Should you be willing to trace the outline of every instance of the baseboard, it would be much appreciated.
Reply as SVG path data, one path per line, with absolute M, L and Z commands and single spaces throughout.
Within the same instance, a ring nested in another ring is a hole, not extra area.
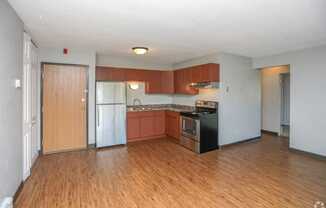
M 88 149 L 95 149 L 96 148 L 96 144 L 88 144 Z
M 220 145 L 220 148 L 223 148 L 232 146 L 244 143 L 253 142 L 257 140 L 260 140 L 261 138 L 261 136 L 257 136 L 259 137 L 255 137 L 240 141 L 228 144 L 222 145 Z
M 24 184 L 25 183 L 21 182 L 15 193 L 13 197 L 13 203 L 14 205 L 16 201 L 23 188 Z
M 276 132 L 265 130 L 262 129 L 261 132 L 267 134 L 271 135 L 278 136 L 278 133 Z
M 317 159 L 322 160 L 326 160 L 326 156 L 321 155 L 305 151 L 294 148 L 289 147 L 289 150 L 292 152 L 307 156 Z

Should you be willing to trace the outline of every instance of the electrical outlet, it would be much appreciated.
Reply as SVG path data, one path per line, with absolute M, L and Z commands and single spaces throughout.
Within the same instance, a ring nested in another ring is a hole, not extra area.
M 15 79 L 15 88 L 21 88 L 21 80 L 19 79 Z

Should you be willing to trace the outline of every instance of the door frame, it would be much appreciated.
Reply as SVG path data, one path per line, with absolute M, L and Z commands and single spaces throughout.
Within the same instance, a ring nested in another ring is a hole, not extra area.
M 89 65 L 77 64 L 58 63 L 52 62 L 41 62 L 41 66 L 40 89 L 40 99 L 41 103 L 40 108 L 40 141 L 40 153 L 43 155 L 43 129 L 43 108 L 44 82 L 44 77 L 43 79 L 44 71 L 44 66 L 47 65 L 54 65 L 71 66 L 84 67 L 86 72 L 86 99 L 86 118 L 85 116 L 86 122 L 86 127 L 85 131 L 86 135 L 85 141 L 86 139 L 86 149 L 88 149 L 89 143 L 89 134 L 88 136 L 89 131 L 89 127 L 88 123 L 89 117 L 88 113 L 89 113 Z

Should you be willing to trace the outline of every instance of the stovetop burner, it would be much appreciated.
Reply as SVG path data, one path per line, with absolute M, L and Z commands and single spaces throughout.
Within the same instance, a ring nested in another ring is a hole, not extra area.
M 196 101 L 195 110 L 196 111 L 190 112 L 181 112 L 181 115 L 191 117 L 198 117 L 203 116 L 209 114 L 213 114 L 217 112 L 217 103 L 212 101 Z

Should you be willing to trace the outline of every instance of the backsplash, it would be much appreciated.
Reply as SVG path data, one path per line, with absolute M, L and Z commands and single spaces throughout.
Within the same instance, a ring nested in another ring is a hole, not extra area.
M 127 86 L 127 105 L 129 106 L 133 105 L 133 100 L 136 99 L 140 99 L 142 105 L 169 104 L 173 104 L 190 106 L 194 106 L 196 100 L 206 100 L 219 102 L 219 89 L 199 89 L 199 94 L 194 96 L 188 95 L 162 95 L 158 94 L 158 95 L 145 94 L 145 83 L 139 82 L 139 87 L 137 90 L 133 90 L 128 87 L 130 86 Z M 139 105 L 138 101 L 136 105 Z
M 218 102 L 219 100 L 219 89 L 199 89 L 199 94 L 197 95 L 192 96 L 186 95 L 174 95 L 173 98 L 172 103 L 174 104 L 185 105 L 194 106 L 196 100 L 205 100 Z
M 133 100 L 136 99 L 136 98 L 141 100 L 141 104 L 143 105 L 156 104 L 172 104 L 172 95 L 162 95 L 158 94 L 158 95 L 145 94 L 145 83 L 141 82 L 139 82 L 139 89 L 135 90 L 130 89 L 127 83 L 127 104 L 128 106 L 133 105 Z

